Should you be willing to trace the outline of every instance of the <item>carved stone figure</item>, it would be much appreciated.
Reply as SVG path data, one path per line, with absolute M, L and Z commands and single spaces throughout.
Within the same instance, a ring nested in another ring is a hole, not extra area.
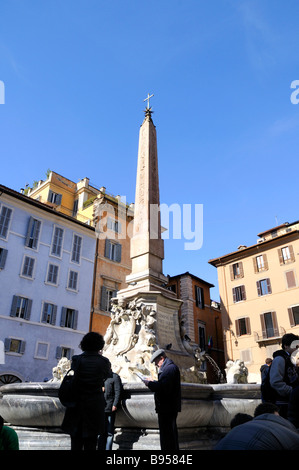
M 239 360 L 234 360 L 236 361 L 229 360 L 226 364 L 226 370 L 225 368 L 226 375 L 226 379 L 227 383 L 234 384 L 238 384 L 236 383 L 243 384 L 248 383 L 247 380 L 248 374 L 248 370 L 245 365 L 243 361 Z
M 49 382 L 55 382 L 62 381 L 67 372 L 71 367 L 71 361 L 65 357 L 62 357 L 59 361 L 57 365 L 57 366 L 52 369 L 52 379 L 49 380 Z

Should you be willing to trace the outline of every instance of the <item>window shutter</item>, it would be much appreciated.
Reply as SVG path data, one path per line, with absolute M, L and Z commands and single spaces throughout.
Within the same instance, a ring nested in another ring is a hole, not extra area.
M 61 315 L 60 326 L 63 327 L 65 326 L 66 317 L 66 313 L 67 309 L 64 307 L 62 307 L 61 311 Z
M 43 306 L 42 319 L 41 321 L 44 323 L 46 322 L 46 313 L 48 309 L 48 303 L 44 302 Z
M 268 266 L 267 255 L 265 254 L 263 255 L 261 256 L 263 256 L 264 264 L 264 269 L 267 270 L 268 270 Z
M 243 262 L 239 262 L 238 265 L 239 263 L 239 273 L 240 271 L 239 277 L 242 278 L 244 277 L 244 275 Z
M 73 325 L 73 329 L 77 330 L 75 329 L 77 329 L 78 321 L 78 310 L 74 310 Z
M 288 289 L 289 288 L 297 287 L 296 286 L 296 281 L 294 271 L 287 271 L 285 274 L 287 282 Z
M 258 272 L 257 261 L 257 257 L 254 257 L 253 260 L 254 272 L 256 273 Z
M 55 201 L 55 202 L 57 205 L 61 205 L 62 199 L 62 194 L 57 194 Z
M 291 328 L 292 327 L 296 326 L 295 325 L 295 322 L 292 308 L 288 308 L 288 314 Z
M 121 254 L 122 246 L 121 244 L 117 244 L 116 247 L 116 257 L 115 261 L 118 262 L 122 261 L 121 260 Z
M 29 246 L 30 239 L 30 235 L 32 230 L 32 228 L 34 221 L 33 217 L 30 217 L 29 220 L 27 231 L 25 243 L 25 246 Z
M 41 222 L 39 220 L 35 220 L 34 223 L 34 230 L 33 237 L 32 248 L 37 248 L 38 241 L 39 237 Z
M 277 336 L 279 335 L 277 319 L 276 312 L 274 311 L 272 312 L 271 312 L 273 324 L 274 331 L 274 335 Z
M 47 201 L 50 202 L 51 202 L 52 198 L 52 196 L 53 192 L 50 190 L 49 189 L 48 197 Z
M 245 287 L 243 284 L 241 287 L 242 296 L 242 300 L 246 300 L 246 294 Z
M 284 264 L 282 253 L 281 249 L 278 249 L 278 253 L 280 265 Z
M 119 291 L 115 290 L 112 292 L 112 298 L 115 298 L 117 296 L 117 292 Z
M 267 283 L 267 286 L 268 294 L 271 294 L 272 292 L 270 280 L 269 278 L 266 279 Z
M 0 269 L 4 269 L 4 268 L 6 261 L 8 250 L 7 250 L 3 248 L 1 249 L 0 250 Z
M 246 327 L 246 331 L 249 336 L 251 333 L 250 322 L 250 318 L 248 317 L 245 318 Z
M 295 257 L 293 247 L 292 245 L 289 245 L 289 249 L 290 257 L 291 261 L 295 261 Z
M 263 338 L 266 338 L 267 336 L 266 330 L 266 326 L 264 316 L 264 314 L 261 314 L 260 317 L 262 330 L 262 334 Z
M 54 305 L 52 317 L 51 322 L 52 325 L 55 325 L 56 324 L 57 310 L 57 305 Z
M 109 258 L 110 250 L 110 241 L 107 237 L 105 240 L 105 249 L 104 256 L 107 258 Z
M 261 292 L 260 281 L 258 281 L 256 282 L 257 288 L 258 297 L 259 296 L 261 296 Z
M 4 348 L 5 352 L 8 352 L 10 349 L 11 339 L 9 338 L 5 338 L 4 343 Z
M 234 288 L 232 289 L 233 299 L 234 304 L 236 301 L 236 289 Z
M 16 316 L 16 312 L 18 300 L 19 297 L 17 296 L 13 296 L 12 304 L 10 314 L 10 316 Z
M 62 348 L 59 346 L 57 346 L 56 351 L 56 359 L 59 359 L 57 360 L 61 359 L 62 355 Z
M 20 354 L 24 354 L 26 345 L 26 343 L 23 339 L 20 343 L 20 347 L 19 352 Z
M 100 310 L 107 311 L 107 306 L 108 308 L 107 301 L 107 288 L 104 286 L 102 286 L 101 289 Z
M 237 336 L 241 336 L 240 335 L 239 320 L 235 320 L 235 324 L 236 334 Z
M 229 266 L 230 272 L 231 281 L 232 280 L 234 280 L 234 278 L 233 265 L 231 265 Z
M 24 318 L 27 320 L 29 320 L 31 315 L 32 304 L 32 300 L 30 299 L 28 299 L 27 307 L 26 310 Z

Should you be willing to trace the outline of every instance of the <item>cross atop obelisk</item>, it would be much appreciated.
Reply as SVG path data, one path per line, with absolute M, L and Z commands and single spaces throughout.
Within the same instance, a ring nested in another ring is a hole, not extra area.
M 149 102 L 150 98 L 154 96 L 154 94 L 151 94 L 151 96 L 148 92 L 148 95 L 146 99 L 144 99 L 144 102 L 147 101 L 147 110 L 151 109 L 149 105 Z

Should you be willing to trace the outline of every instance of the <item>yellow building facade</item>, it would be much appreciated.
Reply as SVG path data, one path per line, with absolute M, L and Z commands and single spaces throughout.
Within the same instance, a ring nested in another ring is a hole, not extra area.
M 112 195 L 107 192 L 105 187 L 97 188 L 90 184 L 89 178 L 84 178 L 76 183 L 55 172 L 51 171 L 45 181 L 40 181 L 31 189 L 26 192 L 28 196 L 52 207 L 54 211 L 61 212 L 82 222 L 95 227 L 97 237 L 96 244 L 92 293 L 92 299 L 90 309 L 90 331 L 96 331 L 104 335 L 110 321 L 110 303 L 111 297 L 115 296 L 117 291 L 126 287 L 126 276 L 130 274 L 131 269 L 130 248 L 130 235 L 134 211 L 134 204 L 129 205 L 122 201 L 121 197 Z
M 221 304 L 222 320 L 224 336 L 224 347 L 226 360 L 242 359 L 249 371 L 249 382 L 255 382 L 260 383 L 260 367 L 264 364 L 266 357 L 272 357 L 274 351 L 281 348 L 281 338 L 286 333 L 299 334 L 299 221 L 291 224 L 287 223 L 258 234 L 259 239 L 256 244 L 248 247 L 241 245 L 237 251 L 208 261 L 217 268 Z

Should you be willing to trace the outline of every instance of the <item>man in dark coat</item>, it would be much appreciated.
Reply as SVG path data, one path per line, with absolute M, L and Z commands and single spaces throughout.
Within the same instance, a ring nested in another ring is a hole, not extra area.
M 113 372 L 112 377 L 107 379 L 104 384 L 104 396 L 106 405 L 105 406 L 105 428 L 104 433 L 100 434 L 98 442 L 98 450 L 112 450 L 114 431 L 114 426 L 117 408 L 118 408 L 121 396 L 122 388 L 122 383 L 119 375 Z
M 214 450 L 299 450 L 299 434 L 294 426 L 287 420 L 275 413 L 265 413 L 255 417 L 250 421 L 235 427 L 215 446 Z
M 178 414 L 181 410 L 181 394 L 180 373 L 179 369 L 173 361 L 167 357 L 163 349 L 159 349 L 151 356 L 151 362 L 155 364 L 159 368 L 158 377 L 158 381 L 145 380 L 144 382 L 150 390 L 154 392 L 155 402 L 155 408 L 158 415 L 158 421 L 159 425 L 161 450 L 165 452 L 176 452 L 179 450 L 178 435 L 176 420 Z
M 61 428 L 71 436 L 71 450 L 96 450 L 98 435 L 103 432 L 104 426 L 105 414 L 104 416 L 105 403 L 103 391 L 104 382 L 107 378 L 112 376 L 111 365 L 109 360 L 101 355 L 100 352 L 105 344 L 102 336 L 94 332 L 89 332 L 82 339 L 80 346 L 83 351 L 82 355 L 76 355 L 72 357 L 72 368 L 75 372 L 76 407 L 67 408 Z
M 273 355 L 273 361 L 269 372 L 270 374 L 270 384 L 277 394 L 275 402 L 279 408 L 280 415 L 287 419 L 288 404 L 292 389 L 299 384 L 296 367 L 291 360 L 291 354 L 297 349 L 295 344 L 292 348 L 292 343 L 298 342 L 298 336 L 291 333 L 289 333 L 282 336 L 282 349 L 277 351 Z

